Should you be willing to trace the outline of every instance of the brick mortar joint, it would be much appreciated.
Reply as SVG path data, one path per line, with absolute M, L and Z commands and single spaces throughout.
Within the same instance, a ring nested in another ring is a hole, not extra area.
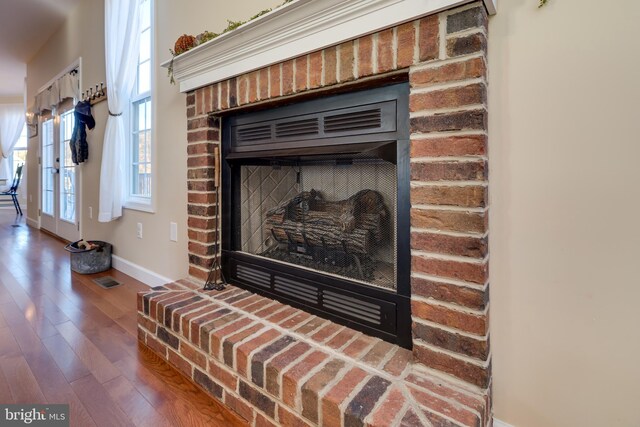
M 294 405 L 297 407 L 295 408 L 301 415 L 303 411 L 303 404 L 302 400 L 303 388 L 307 381 L 309 381 L 312 377 L 323 369 L 332 359 L 328 358 L 319 363 L 304 374 L 297 382 L 298 387 L 296 389 L 296 398 L 294 398 Z M 309 355 L 313 353 L 315 350 L 312 346 L 305 354 L 297 359 L 297 361 L 301 361 Z M 287 374 L 285 373 L 297 365 L 293 363 L 282 371 L 281 378 L 282 378 Z M 284 390 L 284 385 L 282 385 L 282 393 Z M 322 395 L 318 392 L 318 396 Z M 319 399 L 319 404 L 321 399 Z
M 410 227 L 410 232 L 420 234 L 430 234 L 434 235 L 451 237 L 456 238 L 469 238 L 479 240 L 487 239 L 489 235 L 489 231 L 482 232 L 478 232 L 452 231 L 430 228 Z
M 466 29 L 459 31 L 451 33 L 446 33 L 445 38 L 445 42 L 452 39 L 464 37 L 477 34 L 483 34 L 487 39 L 488 35 L 487 28 L 483 27 L 471 27 L 473 28 Z
M 431 259 L 443 261 L 449 261 L 466 263 L 481 266 L 488 265 L 489 259 L 489 254 L 481 258 L 477 258 L 461 256 L 449 255 L 415 249 L 411 249 L 411 256 L 418 256 L 425 259 Z
M 445 91 L 454 89 L 458 89 L 474 85 L 479 85 L 485 89 L 488 89 L 488 82 L 485 75 L 480 77 L 454 81 L 440 82 L 433 84 L 417 86 L 411 87 L 410 95 L 410 99 L 417 95 L 429 94 L 435 92 Z
M 415 301 L 420 302 L 434 306 L 451 310 L 455 312 L 481 317 L 487 317 L 489 313 L 489 304 L 488 302 L 483 310 L 476 310 L 466 307 L 429 298 L 418 295 L 411 295 L 411 301 Z
M 209 216 L 205 216 L 192 214 L 188 214 L 188 219 L 197 219 L 214 220 L 218 218 L 218 215 Z M 216 206 L 212 204 L 213 205 L 206 205 L 209 206 Z
M 410 158 L 410 164 L 418 164 L 449 163 L 454 163 L 458 164 L 467 163 L 488 163 L 488 157 L 481 155 L 469 155 L 467 156 L 452 156 L 430 157 L 429 156 L 413 157 Z M 422 139 L 419 141 L 424 141 L 429 139 Z M 485 179 L 484 181 L 490 181 Z
M 429 326 L 427 327 L 435 328 L 451 333 L 463 336 L 464 337 L 473 339 L 477 341 L 483 341 L 488 342 L 490 337 L 490 330 L 484 335 L 479 335 L 457 329 L 443 325 L 433 321 L 426 320 L 416 316 L 412 316 L 412 321 L 422 325 Z
M 487 103 L 483 103 L 481 104 L 473 104 L 453 107 L 447 108 L 439 108 L 415 111 L 410 112 L 409 118 L 424 117 L 430 117 L 458 113 L 468 113 L 476 111 L 488 113 Z M 486 126 L 482 129 L 486 131 Z M 442 133 L 440 132 L 430 132 L 433 133 Z
M 481 214 L 485 215 L 489 213 L 489 206 L 483 207 L 467 207 L 456 205 L 446 205 L 424 204 L 416 204 L 411 205 L 411 210 L 415 210 L 422 211 L 427 210 L 464 213 L 470 213 Z
M 416 188 L 435 187 L 439 186 L 456 187 L 482 187 L 487 188 L 489 184 L 489 179 L 473 180 L 437 180 L 427 181 L 411 179 L 410 182 L 410 188 Z
M 475 53 L 462 55 L 456 57 L 422 62 L 416 62 L 409 67 L 409 77 L 418 72 L 428 70 L 434 70 L 452 64 L 469 62 L 475 59 L 482 59 L 485 66 L 487 61 L 486 54 L 483 52 L 473 52 Z M 485 70 L 482 76 L 486 77 L 487 74 Z
M 465 288 L 482 291 L 486 291 L 489 285 L 489 281 L 488 279 L 482 284 L 444 277 L 441 277 L 429 274 L 418 272 L 412 272 L 411 277 L 419 278 L 443 283 L 460 287 Z
M 323 399 L 330 390 L 338 383 L 339 383 L 350 370 L 353 369 L 353 365 L 345 364 L 337 373 L 334 378 L 325 385 L 322 389 L 318 391 L 318 425 L 323 425 L 323 418 L 324 412 L 321 408 Z M 366 383 L 362 381 L 353 389 L 358 391 L 362 389 Z
M 410 132 L 410 140 L 421 140 L 419 141 L 434 139 L 440 139 L 450 137 L 488 137 L 488 129 L 471 129 L 469 130 L 464 130 L 444 131 L 424 133 L 422 132 Z
M 451 351 L 434 345 L 427 342 L 419 338 L 414 340 L 414 344 L 424 347 L 436 353 L 445 355 L 452 358 L 469 364 L 481 369 L 488 371 L 491 364 L 492 356 L 492 352 L 490 351 L 485 361 L 480 360 L 476 359 L 457 353 Z

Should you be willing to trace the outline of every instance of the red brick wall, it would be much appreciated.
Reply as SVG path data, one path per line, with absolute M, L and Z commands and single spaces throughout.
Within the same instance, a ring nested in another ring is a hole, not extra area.
M 187 95 L 189 272 L 194 279 L 205 280 L 213 258 L 217 203 L 213 191 L 213 150 L 220 140 L 220 133 L 210 113 L 259 102 L 267 102 L 335 85 L 341 85 L 399 70 L 407 72 L 410 83 L 411 179 L 412 314 L 415 357 L 427 366 L 483 388 L 490 385 L 490 357 L 488 327 L 488 208 L 486 39 L 488 15 L 480 2 L 427 17 L 195 90 Z

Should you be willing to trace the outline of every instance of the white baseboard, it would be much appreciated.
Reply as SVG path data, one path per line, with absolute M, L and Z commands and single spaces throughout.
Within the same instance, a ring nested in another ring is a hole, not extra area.
M 493 421 L 493 427 L 515 427 L 507 423 L 494 418 Z
M 41 228 L 40 227 L 39 222 L 37 219 L 33 219 L 28 217 L 26 219 L 26 224 L 31 227 L 37 229 Z
M 130 276 L 151 287 L 160 286 L 175 281 L 175 280 L 167 278 L 129 261 L 115 255 L 112 255 L 112 267 Z

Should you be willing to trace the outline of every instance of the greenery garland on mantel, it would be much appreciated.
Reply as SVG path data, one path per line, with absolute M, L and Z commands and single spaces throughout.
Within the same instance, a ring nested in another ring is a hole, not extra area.
M 244 24 L 260 17 L 272 11 L 274 8 L 268 8 L 258 13 L 251 17 L 246 21 L 232 21 L 227 19 L 228 26 L 220 33 L 214 33 L 209 31 L 205 31 L 196 36 L 184 34 L 177 39 L 174 46 L 174 49 L 168 49 L 172 56 L 172 57 L 168 70 L 168 75 L 172 84 L 175 84 L 173 73 L 173 61 L 175 57 L 219 36 L 234 30 Z M 275 7 L 276 9 L 285 5 L 293 1 L 294 0 L 284 0 L 283 3 Z M 539 0 L 539 9 L 548 3 L 548 0 Z
M 234 30 L 244 24 L 254 20 L 268 13 L 293 1 L 294 0 L 284 0 L 284 2 L 274 8 L 265 9 L 249 18 L 247 21 L 232 21 L 227 19 L 228 26 L 220 33 L 214 33 L 209 31 L 205 31 L 196 36 L 184 34 L 177 39 L 173 50 L 169 49 L 172 56 L 171 62 L 168 68 L 168 75 L 172 84 L 175 84 L 173 73 L 173 61 L 175 57 L 219 36 Z

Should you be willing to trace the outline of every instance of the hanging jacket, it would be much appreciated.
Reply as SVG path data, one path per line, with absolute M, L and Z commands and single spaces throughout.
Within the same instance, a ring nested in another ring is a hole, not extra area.
M 86 127 L 93 129 L 95 125 L 95 121 L 91 113 L 91 105 L 89 101 L 79 101 L 76 105 L 74 112 L 75 119 L 75 123 L 71 139 L 69 143 L 72 155 L 72 160 L 74 164 L 78 164 L 88 160 L 88 148 Z

